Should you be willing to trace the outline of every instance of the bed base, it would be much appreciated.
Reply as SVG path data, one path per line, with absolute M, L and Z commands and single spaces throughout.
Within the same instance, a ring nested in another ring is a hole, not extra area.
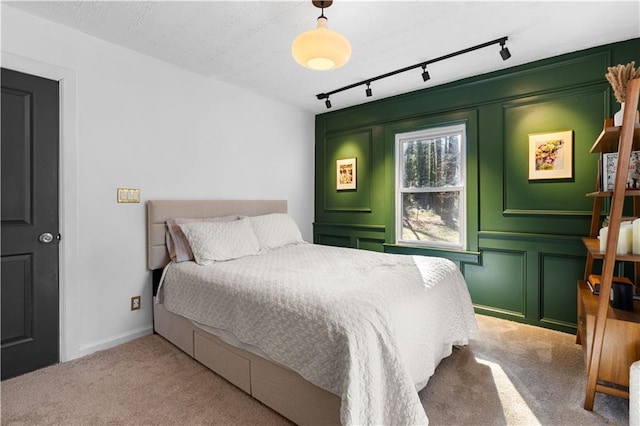
M 292 421 L 301 425 L 340 424 L 341 398 L 312 384 L 290 369 L 241 349 L 231 346 L 217 337 L 198 328 L 189 320 L 166 310 L 161 304 L 154 304 L 154 330 L 195 359 L 247 393 Z M 273 213 L 288 213 L 287 200 L 149 200 L 147 204 L 147 268 L 153 271 L 153 294 L 156 294 L 163 268 L 170 261 L 165 241 L 166 220 L 175 217 L 209 217 L 236 214 L 251 216 Z
M 162 304 L 154 304 L 154 328 L 156 332 L 198 361 L 242 390 L 297 424 L 302 425 L 340 425 L 340 397 L 314 385 L 295 372 L 278 364 L 226 343 L 217 337 L 197 327 L 189 320 L 166 310 Z

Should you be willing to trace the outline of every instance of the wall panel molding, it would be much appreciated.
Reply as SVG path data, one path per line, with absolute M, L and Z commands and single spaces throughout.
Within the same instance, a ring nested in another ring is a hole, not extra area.
M 561 253 L 538 252 L 538 266 L 539 298 L 537 320 L 553 325 L 565 327 L 575 332 L 577 315 L 577 304 L 567 305 L 564 301 L 573 297 L 576 292 L 577 281 L 583 277 L 585 260 L 584 256 L 579 256 Z
M 505 209 L 502 213 L 506 216 L 566 216 L 587 217 L 591 217 L 592 213 L 591 211 L 569 210 L 529 210 L 509 209 Z
M 315 222 L 314 226 L 318 228 L 325 228 L 334 227 L 345 228 L 366 230 L 370 231 L 383 232 L 383 234 L 386 230 L 386 226 L 382 225 L 378 225 L 362 224 L 355 223 L 351 224 L 347 223 L 341 223 Z
M 461 264 L 461 269 L 465 278 L 475 305 L 488 307 L 519 316 L 526 316 L 527 257 L 526 251 L 510 249 L 490 249 L 482 248 L 482 265 Z
M 579 245 L 583 250 L 582 239 L 581 241 L 582 236 L 553 234 L 516 232 L 492 231 L 480 231 L 478 234 L 479 238 L 483 241 L 481 245 L 486 248 L 487 242 L 493 240 L 507 240 L 534 243 L 539 242 L 553 244 L 557 246 L 558 243 L 563 244 L 574 244 Z
M 342 247 L 352 247 L 351 240 L 351 236 L 338 235 L 327 233 L 316 233 L 317 244 L 328 245 Z
M 555 216 L 590 216 L 588 201 L 583 195 L 593 190 L 597 172 L 597 156 L 588 152 L 602 125 L 602 118 L 606 113 L 610 91 L 608 83 L 599 82 L 578 88 L 571 88 L 523 98 L 502 104 L 502 116 L 504 141 L 503 148 L 502 213 L 513 217 L 534 215 Z M 572 155 L 573 161 L 572 179 L 528 180 L 529 156 L 529 134 L 563 131 L 571 129 L 573 137 L 571 152 L 565 147 L 565 155 Z
M 324 212 L 345 212 L 368 213 L 372 211 L 371 203 L 373 138 L 372 129 L 362 129 L 351 132 L 326 135 L 323 142 L 324 162 L 324 167 L 321 172 L 324 183 L 324 191 L 322 195 Z M 336 190 L 335 164 L 337 159 L 356 157 L 356 190 Z
M 382 252 L 383 250 L 383 245 L 385 241 L 384 238 L 373 238 L 361 237 L 355 236 L 355 248 L 359 249 L 363 249 Z

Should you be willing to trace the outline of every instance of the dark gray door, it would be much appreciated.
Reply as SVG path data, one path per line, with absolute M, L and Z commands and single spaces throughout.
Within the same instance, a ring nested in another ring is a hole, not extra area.
M 9 70 L 1 69 L 1 230 L 1 372 L 2 380 L 59 362 L 59 292 L 58 288 L 59 262 L 58 174 L 59 154 L 59 107 L 58 82 Z

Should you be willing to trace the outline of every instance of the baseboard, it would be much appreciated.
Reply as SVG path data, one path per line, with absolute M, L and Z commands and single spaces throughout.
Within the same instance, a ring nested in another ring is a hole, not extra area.
M 111 348 L 127 342 L 153 333 L 153 327 L 151 326 L 141 327 L 119 335 L 109 337 L 80 347 L 78 351 L 78 357 L 86 356 L 94 352 Z

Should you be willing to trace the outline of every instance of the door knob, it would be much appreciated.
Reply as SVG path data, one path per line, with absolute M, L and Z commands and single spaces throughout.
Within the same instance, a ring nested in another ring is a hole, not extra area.
M 51 233 L 47 232 L 40 234 L 38 239 L 39 239 L 40 242 L 45 243 L 47 244 L 52 242 L 54 239 L 53 235 Z

